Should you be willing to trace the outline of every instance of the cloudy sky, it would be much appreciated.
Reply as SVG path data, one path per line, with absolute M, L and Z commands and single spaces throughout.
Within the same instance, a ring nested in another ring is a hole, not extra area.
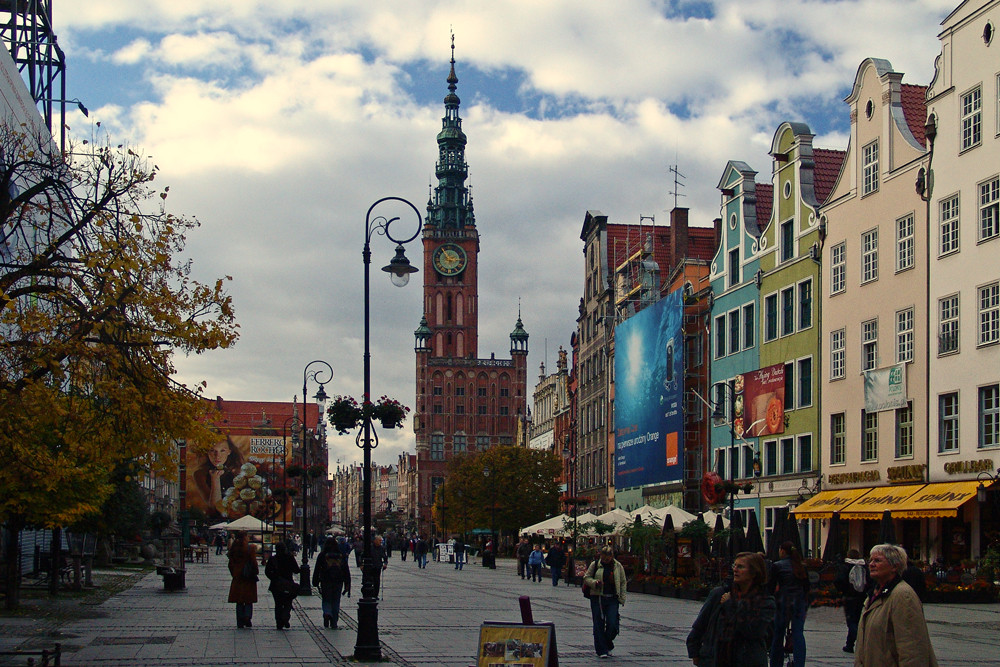
M 569 344 L 584 279 L 579 235 L 586 210 L 601 210 L 615 223 L 637 223 L 643 215 L 665 224 L 674 201 L 673 164 L 685 176 L 678 204 L 690 208 L 692 225 L 709 225 L 719 211 L 716 184 L 728 159 L 744 160 L 769 179 L 768 147 L 780 121 L 808 122 L 820 147 L 845 149 L 849 123 L 844 98 L 864 57 L 887 58 L 908 83 L 927 84 L 932 77 L 939 24 L 958 0 L 543 0 L 410 0 L 228 0 L 55 0 L 53 23 L 67 60 L 67 97 L 83 100 L 91 114 L 67 119 L 75 133 L 89 134 L 96 120 L 115 138 L 141 148 L 159 165 L 173 211 L 197 217 L 203 225 L 190 237 L 188 250 L 203 281 L 229 274 L 242 335 L 235 348 L 177 361 L 182 382 L 208 381 L 207 395 L 230 400 L 288 400 L 301 392 L 302 370 L 310 360 L 325 359 L 336 369 L 328 394 L 362 394 L 364 213 L 381 196 L 403 196 L 423 211 L 433 178 L 453 33 L 476 216 L 480 232 L 480 356 L 509 357 L 509 334 L 520 311 L 530 338 L 529 385 L 544 360 L 553 371 L 558 348 Z M 372 392 L 414 402 L 413 332 L 422 315 L 420 279 L 404 289 L 393 288 L 378 270 L 394 253 L 386 238 L 373 241 L 372 324 Z M 387 464 L 414 447 L 412 431 L 400 430 L 384 436 L 374 460 Z M 331 436 L 331 464 L 361 460 L 352 436 Z M 409 258 L 420 259 L 415 242 Z

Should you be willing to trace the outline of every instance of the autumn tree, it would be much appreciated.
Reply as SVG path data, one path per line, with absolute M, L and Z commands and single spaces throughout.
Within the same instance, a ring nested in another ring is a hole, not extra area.
M 73 524 L 99 511 L 113 489 L 113 473 L 123 461 L 166 475 L 175 473 L 178 439 L 210 440 L 200 386 L 188 387 L 173 381 L 175 353 L 194 354 L 234 344 L 238 327 L 224 277 L 206 285 L 193 279 L 191 262 L 181 259 L 187 235 L 198 226 L 197 220 L 166 211 L 167 188 L 154 189 L 158 168 L 134 149 L 102 139 L 83 142 L 63 156 L 47 137 L 34 136 L 23 126 L 0 125 L 0 402 L 0 518 L 7 529 L 7 607 L 17 606 L 17 533 L 26 526 L 56 527 Z
M 550 452 L 509 446 L 500 446 L 475 454 L 454 457 L 450 462 L 447 480 L 435 497 L 434 516 L 441 529 L 445 518 L 450 528 L 464 531 L 471 527 L 494 527 L 498 532 L 512 534 L 522 527 L 536 523 L 554 514 L 558 509 L 558 480 L 562 464 L 560 458 Z

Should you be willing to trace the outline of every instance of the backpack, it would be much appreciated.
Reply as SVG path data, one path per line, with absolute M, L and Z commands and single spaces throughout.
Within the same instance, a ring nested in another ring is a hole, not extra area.
M 852 567 L 848 575 L 848 580 L 851 586 L 856 592 L 860 593 L 864 592 L 867 586 L 868 578 L 867 570 L 863 565 L 855 564 Z

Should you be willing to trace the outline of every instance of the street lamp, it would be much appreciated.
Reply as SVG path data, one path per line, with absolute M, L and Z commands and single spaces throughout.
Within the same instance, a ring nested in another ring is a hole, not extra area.
M 317 428 L 313 436 L 318 439 L 323 432 L 324 414 L 328 397 L 325 392 L 324 385 L 332 380 L 334 375 L 332 367 L 326 362 L 322 360 L 315 360 L 308 363 L 303 370 L 303 407 L 301 423 L 302 469 L 302 561 L 300 568 L 300 595 L 311 595 L 311 585 L 309 576 L 308 555 L 309 550 L 308 513 L 308 481 L 309 477 L 307 473 L 308 463 L 308 443 L 306 421 L 305 399 L 308 389 L 307 383 L 309 379 L 319 384 L 319 388 L 314 397 L 318 408 Z M 317 364 L 322 367 L 310 372 L 310 367 Z M 328 375 L 327 380 L 320 380 L 324 375 Z
M 363 404 L 366 409 L 371 401 L 370 338 L 370 270 L 371 258 L 370 241 L 376 232 L 383 235 L 396 244 L 396 256 L 382 270 L 391 274 L 391 282 L 400 288 L 408 283 L 410 274 L 418 271 L 406 258 L 403 245 L 412 241 L 421 233 L 422 219 L 418 210 L 410 201 L 397 197 L 385 197 L 378 200 L 367 210 L 365 226 L 365 240 L 363 250 L 364 276 L 364 361 L 363 365 L 364 383 Z M 378 438 L 373 429 L 370 410 L 363 409 L 363 426 L 355 442 L 364 450 L 363 481 L 363 539 L 362 596 L 358 604 L 358 631 L 354 656 L 355 660 L 380 661 L 382 657 L 378 631 L 378 610 L 376 568 L 382 566 L 372 562 L 372 541 L 371 526 L 372 518 L 371 495 L 371 450 L 378 445 Z M 387 218 L 380 216 L 372 219 L 372 211 L 386 201 L 400 202 L 410 207 L 416 215 L 417 221 L 416 231 L 408 238 L 394 238 L 390 232 L 390 225 L 400 217 Z

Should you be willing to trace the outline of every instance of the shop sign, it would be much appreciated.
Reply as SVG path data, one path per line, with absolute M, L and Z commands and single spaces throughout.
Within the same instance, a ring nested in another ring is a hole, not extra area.
M 948 474 L 961 474 L 985 472 L 992 472 L 994 468 L 993 459 L 981 459 L 979 460 L 959 461 L 949 462 L 944 465 L 944 471 Z
M 868 470 L 834 474 L 829 475 L 828 482 L 832 484 L 865 483 L 870 482 L 877 482 L 881 480 L 880 470 Z
M 898 364 L 891 367 L 864 372 L 864 387 L 865 409 L 868 413 L 906 408 L 908 404 L 906 393 L 905 370 L 905 364 Z
M 926 468 L 926 464 L 912 464 L 914 465 L 895 466 L 887 468 L 887 480 L 891 483 L 898 483 L 919 482 L 924 481 L 924 472 Z

